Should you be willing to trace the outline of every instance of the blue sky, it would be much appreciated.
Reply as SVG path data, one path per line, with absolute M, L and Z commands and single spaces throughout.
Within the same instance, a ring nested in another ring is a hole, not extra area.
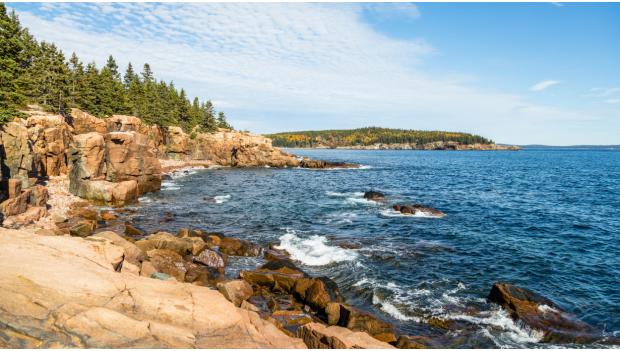
M 148 61 L 158 77 L 173 81 L 193 96 L 214 101 L 217 107 L 226 111 L 232 124 L 238 128 L 260 133 L 310 129 L 351 128 L 367 126 L 474 132 L 503 143 L 568 145 L 577 144 L 620 144 L 620 4 L 540 3 L 405 3 L 363 4 L 297 3 L 281 4 L 153 3 L 93 4 L 47 3 L 42 4 L 12 3 L 21 20 L 37 38 L 55 42 L 69 55 L 73 50 L 86 61 L 95 60 L 100 66 L 111 53 L 123 67 L 130 61 L 137 67 Z

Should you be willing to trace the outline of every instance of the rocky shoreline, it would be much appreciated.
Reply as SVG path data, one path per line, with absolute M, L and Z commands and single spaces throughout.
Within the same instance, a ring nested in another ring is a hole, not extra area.
M 437 150 L 460 151 L 516 151 L 521 150 L 521 147 L 512 145 L 484 144 L 477 143 L 471 144 L 466 144 L 448 141 L 450 142 L 437 141 L 437 142 L 422 144 L 403 144 L 399 143 L 385 144 L 361 145 L 339 146 L 320 145 L 312 147 L 311 149 L 332 149 L 355 150 Z
M 2 130 L 2 201 L 0 207 L 4 227 L 0 231 L 0 347 L 35 348 L 58 347 L 132 348 L 423 348 L 440 346 L 430 336 L 400 335 L 391 324 L 346 302 L 336 283 L 327 276 L 313 277 L 300 268 L 287 252 L 272 245 L 264 247 L 248 241 L 199 228 L 184 228 L 175 233 L 160 231 L 146 233 L 128 219 L 132 209 L 124 206 L 136 202 L 143 193 L 160 190 L 162 180 L 172 174 L 203 167 L 258 167 L 355 168 L 359 165 L 299 158 L 272 147 L 269 139 L 251 134 L 224 130 L 192 136 L 175 127 L 164 128 L 145 125 L 137 117 L 121 116 L 99 119 L 79 110 L 72 111 L 71 120 L 32 109 L 29 118 L 8 123 Z M 588 343 L 604 340 L 601 333 L 549 301 L 529 291 L 499 282 L 491 290 L 488 299 L 506 309 L 512 318 L 543 334 L 542 342 L 563 343 Z M 267 263 L 253 269 L 241 271 L 236 279 L 227 279 L 225 273 L 230 256 L 263 257 Z M 393 210 L 406 215 L 428 215 L 439 218 L 446 215 L 439 210 L 417 204 L 393 204 Z M 377 191 L 367 191 L 363 197 L 373 201 L 385 201 L 385 195 Z M 174 213 L 161 213 L 160 223 L 174 221 Z M 444 328 L 450 321 L 427 321 Z

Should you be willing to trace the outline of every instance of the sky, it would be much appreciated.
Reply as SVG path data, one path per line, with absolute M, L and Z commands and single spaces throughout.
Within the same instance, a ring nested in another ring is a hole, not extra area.
M 369 126 L 412 129 L 461 131 L 479 134 L 501 143 L 563 145 L 592 144 L 620 144 L 620 3 L 233 3 L 9 3 L 25 26 L 40 40 L 55 42 L 68 58 L 73 51 L 85 62 L 95 61 L 100 67 L 111 53 L 123 70 L 129 61 L 137 68 L 148 62 L 158 78 L 170 81 L 202 100 L 211 99 L 237 129 L 260 133 L 328 129 L 345 129 Z

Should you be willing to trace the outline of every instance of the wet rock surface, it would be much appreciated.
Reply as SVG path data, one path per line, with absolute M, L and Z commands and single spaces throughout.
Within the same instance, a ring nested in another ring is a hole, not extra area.
M 503 283 L 495 283 L 489 293 L 488 300 L 498 304 L 508 311 L 512 318 L 521 322 L 533 329 L 541 331 L 544 333 L 543 341 L 551 343 L 591 343 L 597 340 L 603 339 L 601 331 L 579 320 L 572 314 L 563 310 L 552 301 L 534 292 L 511 284 Z
M 437 217 L 442 217 L 446 215 L 443 212 L 434 208 L 418 204 L 395 204 L 392 208 L 396 211 L 404 214 L 413 215 L 427 215 Z

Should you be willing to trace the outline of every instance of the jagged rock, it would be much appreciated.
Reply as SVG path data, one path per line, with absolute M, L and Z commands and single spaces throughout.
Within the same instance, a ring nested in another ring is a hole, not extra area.
M 107 126 L 105 120 L 95 117 L 85 112 L 75 108 L 72 108 L 71 111 L 72 122 L 75 135 L 76 134 L 82 134 L 86 133 L 95 132 L 102 134 L 107 133 Z
M 366 199 L 376 201 L 381 201 L 385 199 L 385 195 L 383 193 L 376 191 L 366 191 L 363 197 Z
M 372 349 L 390 349 L 394 348 L 392 345 L 379 341 L 363 332 L 353 331 L 342 327 L 334 326 L 327 326 L 316 323 L 308 323 L 299 328 L 297 332 L 297 336 L 302 339 L 309 349 L 349 349 L 353 348 Z
M 304 347 L 301 340 L 289 337 L 253 312 L 235 307 L 218 292 L 204 287 L 154 279 L 144 279 L 128 273 L 116 272 L 115 262 L 118 258 L 118 252 L 114 255 L 106 248 L 115 246 L 102 238 L 97 241 L 71 237 L 39 236 L 23 232 L 0 229 L 0 245 L 3 249 L 0 258 L 0 322 L 0 339 L 3 346 L 15 348 L 45 348 L 54 347 L 77 348 L 283 348 Z M 28 257 L 29 264 L 24 265 L 24 257 Z
M 64 117 L 60 115 L 56 115 L 39 111 L 29 111 L 30 115 L 26 121 L 28 129 L 29 137 L 32 143 L 32 147 L 34 162 L 34 170 L 41 176 L 57 176 L 61 174 L 66 174 L 68 166 L 67 161 L 67 152 L 70 148 L 71 144 L 71 129 L 65 121 Z
M 421 214 L 433 216 L 438 217 L 442 217 L 446 214 L 436 209 L 418 204 L 393 204 L 393 209 L 404 214 L 417 215 Z
M 161 166 L 159 161 L 150 146 L 148 137 L 142 134 L 134 132 L 112 132 L 105 135 L 106 143 L 106 180 L 113 182 L 132 180 L 138 181 L 138 194 L 159 190 L 161 185 Z
M 505 308 L 512 318 L 520 321 L 533 329 L 541 331 L 544 333 L 543 341 L 554 343 L 589 343 L 602 338 L 601 331 L 577 319 L 576 316 L 563 310 L 550 300 L 535 293 L 529 290 L 505 283 L 495 283 L 492 288 L 488 297 L 489 301 L 496 303 Z
M 97 203 L 117 205 L 125 205 L 137 201 L 138 197 L 138 185 L 135 180 L 131 180 L 115 183 L 102 180 L 96 181 L 83 180 L 77 183 L 70 182 L 70 189 L 73 194 L 85 199 L 87 199 Z M 75 187 L 72 185 L 77 184 Z
M 264 258 L 269 261 L 283 260 L 287 260 L 290 259 L 290 255 L 286 250 L 282 250 L 273 248 L 270 248 L 264 252 Z
M 168 156 L 172 159 L 180 160 L 186 158 L 189 152 L 189 143 L 190 139 L 188 135 L 179 127 L 170 126 L 172 127 L 168 127 L 168 142 L 166 151 Z
M 74 153 L 77 153 L 77 158 L 74 162 L 72 172 L 75 173 L 75 177 L 78 177 L 83 180 L 102 180 L 106 171 L 104 160 L 105 150 L 105 141 L 103 135 L 95 132 L 89 132 L 91 133 L 79 134 L 74 137 L 75 150 Z
M 427 338 L 422 336 L 411 336 L 401 335 L 395 344 L 396 348 L 403 349 L 421 349 L 432 348 Z
M 157 271 L 170 275 L 180 282 L 184 282 L 187 271 L 183 257 L 174 251 L 166 249 L 153 249 L 146 252 L 149 260 Z
M 178 238 L 170 233 L 162 232 L 158 232 L 158 233 L 150 235 L 143 239 L 138 241 L 135 243 L 142 251 L 147 252 L 154 249 L 164 249 L 173 251 L 182 256 L 188 255 L 192 253 L 192 243 L 189 241 L 182 238 Z
M 5 218 L 11 216 L 17 215 L 23 213 L 28 209 L 28 205 L 30 200 L 31 193 L 32 193 L 31 189 L 27 189 L 20 194 L 13 198 L 9 199 L 5 201 L 0 204 L 0 210 Z
M 128 132 L 132 131 L 136 132 L 140 132 L 142 122 L 139 118 L 134 116 L 120 115 L 114 115 L 107 119 L 107 128 L 108 132 Z
M 96 227 L 96 222 L 91 220 L 81 220 L 69 228 L 70 235 L 74 236 L 85 237 L 90 236 L 93 232 Z
M 217 269 L 224 268 L 226 264 L 226 256 L 209 249 L 205 249 L 197 255 L 192 258 L 194 262 L 202 264 L 208 267 Z
M 22 181 L 19 179 L 8 179 L 7 183 L 8 185 L 8 189 L 7 194 L 8 192 L 8 198 L 11 199 L 16 197 L 20 195 L 22 190 Z
M 119 235 L 111 231 L 106 231 L 95 234 L 94 237 L 101 237 L 107 239 L 112 243 L 117 246 L 122 247 L 124 251 L 125 261 L 126 261 L 137 266 L 140 266 L 142 262 L 147 258 L 146 254 L 139 248 L 135 244 L 128 241 Z
M 49 199 L 49 195 L 48 191 L 46 187 L 41 185 L 35 185 L 29 189 L 29 204 L 33 206 L 45 207 Z
M 45 207 L 29 206 L 25 212 L 12 216 L 5 218 L 1 225 L 7 228 L 17 228 L 26 225 L 31 224 L 46 216 L 47 214 L 47 210 Z
M 236 306 L 241 306 L 241 303 L 251 297 L 253 293 L 253 290 L 250 284 L 243 280 L 234 280 L 230 281 L 217 283 L 218 290 L 230 301 Z
M 31 185 L 29 177 L 29 173 L 33 170 L 33 157 L 32 146 L 24 120 L 18 119 L 8 123 L 3 126 L 1 134 L 5 157 L 4 163 L 7 168 L 8 174 L 3 172 L 4 178 L 12 178 L 21 180 L 23 188 L 27 188 Z
M 303 278 L 296 281 L 294 288 L 294 293 L 297 298 L 317 310 L 321 311 L 326 308 L 330 302 L 342 302 L 343 300 L 336 283 L 332 280 L 326 277 L 319 277 L 317 278 Z
M 101 211 L 100 215 L 102 220 L 109 221 L 115 220 L 118 219 L 118 216 L 111 211 L 103 210 L 105 211 Z
M 380 320 L 368 313 L 360 311 L 353 307 L 339 302 L 331 302 L 326 305 L 325 311 L 328 317 L 328 324 L 341 326 L 356 331 L 363 331 L 377 339 L 386 342 L 393 342 L 397 341 L 393 328 L 391 324 Z
M 255 257 L 260 255 L 261 249 L 260 247 L 248 241 L 243 240 L 229 237 L 225 237 L 220 240 L 219 248 L 222 253 L 233 256 L 238 256 Z

